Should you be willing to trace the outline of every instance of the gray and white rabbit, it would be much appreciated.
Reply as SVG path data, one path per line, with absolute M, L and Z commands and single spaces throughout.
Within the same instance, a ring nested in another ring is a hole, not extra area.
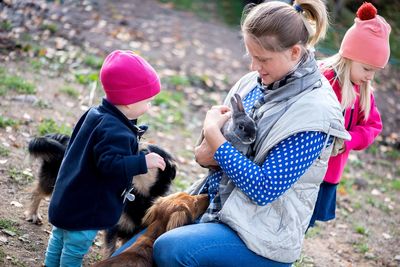
M 232 109 L 232 117 L 223 125 L 222 132 L 226 139 L 237 149 L 243 154 L 246 155 L 249 149 L 251 144 L 255 141 L 257 132 L 257 128 L 256 124 L 252 118 L 245 112 L 242 100 L 239 94 L 235 94 L 230 100 Z

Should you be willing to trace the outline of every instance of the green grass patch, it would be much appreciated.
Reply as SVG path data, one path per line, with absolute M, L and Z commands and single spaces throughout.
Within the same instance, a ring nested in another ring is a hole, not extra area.
M 73 87 L 69 86 L 64 86 L 60 88 L 60 92 L 61 92 L 73 98 L 78 98 L 79 94 L 79 91 Z
M 15 233 L 16 235 L 19 232 L 18 227 L 17 229 L 18 223 L 16 222 L 8 219 L 2 218 L 0 220 L 0 229 Z
M 365 242 L 359 242 L 355 244 L 354 247 L 355 248 L 357 252 L 364 254 L 368 252 L 369 251 L 369 247 L 367 243 Z
M 35 58 L 30 61 L 30 65 L 33 70 L 37 72 L 37 71 L 41 70 L 44 66 L 44 64 L 42 60 L 38 59 Z
M 390 214 L 391 212 L 391 211 L 386 203 L 383 202 L 370 196 L 368 196 L 366 202 L 373 207 L 378 209 L 382 211 L 387 214 Z
M 190 185 L 186 178 L 179 176 L 177 176 L 173 181 L 173 185 L 177 190 L 178 191 L 183 191 L 187 189 Z
M 77 82 L 83 85 L 87 85 L 93 82 L 94 82 L 98 81 L 99 77 L 97 72 L 82 72 L 80 73 L 75 73 L 75 78 Z
M 377 144 L 373 144 L 367 148 L 366 151 L 368 153 L 372 155 L 377 156 L 379 153 L 379 146 Z
M 1 145 L 0 146 L 0 156 L 5 157 L 9 156 L 10 152 L 11 151 L 7 148 Z
M 33 105 L 41 109 L 43 109 L 50 108 L 51 106 L 48 102 L 41 99 L 40 99 Z
M 189 77 L 182 75 L 171 75 L 173 76 L 169 76 L 164 79 L 166 83 L 170 84 L 174 86 L 186 86 L 190 85 L 190 81 Z
M 397 160 L 395 159 L 400 159 L 400 151 L 396 149 L 390 148 L 392 149 L 390 149 L 385 153 L 387 157 L 389 157 L 391 159 Z
M 338 191 L 345 192 L 349 194 L 352 194 L 354 192 L 353 187 L 354 181 L 353 179 L 349 179 L 345 177 L 343 177 L 340 182 L 338 186 Z
M 184 94 L 181 92 L 177 92 L 165 91 L 166 90 L 162 91 L 157 95 L 153 101 L 153 103 L 155 106 L 178 107 L 184 102 Z
M 320 227 L 317 225 L 313 226 L 315 227 L 310 227 L 307 231 L 305 237 L 306 238 L 312 238 L 318 235 L 321 231 Z
M 295 267 L 315 267 L 314 262 L 312 258 L 303 254 L 301 254 L 299 259 L 294 262 L 292 266 Z
M 355 210 L 360 209 L 362 208 L 362 204 L 359 202 L 355 202 L 352 206 Z
M 10 262 L 11 262 L 13 266 L 22 267 L 27 267 L 27 265 L 25 263 L 13 256 L 12 255 Z
M 13 181 L 15 183 L 19 185 L 25 185 L 30 183 L 33 182 L 34 178 L 34 176 L 29 172 L 25 170 L 21 170 L 14 168 L 12 168 L 8 170 L 8 175 L 12 182 Z
M 400 191 L 400 179 L 396 179 L 392 181 L 391 184 L 391 188 L 395 190 Z
M 194 13 L 201 18 L 205 20 L 209 20 L 211 18 L 218 18 L 222 21 L 229 25 L 236 26 L 240 25 L 240 22 L 244 4 L 242 0 L 224 0 L 214 1 L 192 0 L 159 0 L 160 2 L 165 3 L 171 3 L 176 9 L 181 10 L 189 11 Z
M 99 57 L 95 55 L 88 55 L 83 59 L 84 64 L 94 69 L 99 70 L 101 67 L 103 62 L 103 58 Z
M 175 92 L 163 90 L 155 98 L 152 103 L 159 108 L 153 107 L 158 111 L 151 114 L 154 114 L 151 116 L 147 113 L 140 117 L 140 123 L 144 123 L 150 125 L 150 128 L 153 129 L 167 132 L 179 126 L 183 126 L 185 123 L 185 111 L 187 107 L 187 103 L 182 92 Z
M 355 225 L 354 228 L 355 232 L 362 235 L 367 235 L 367 230 L 364 226 L 360 225 Z
M 240 24 L 242 14 L 244 6 L 243 1 L 235 0 L 236 1 L 228 0 L 218 0 L 220 1 L 216 1 L 217 5 L 217 9 L 218 15 L 222 17 L 224 22 L 232 26 L 239 26 Z
M 36 89 L 34 85 L 33 84 L 28 82 L 22 78 L 18 76 L 12 75 L 7 74 L 4 70 L 0 70 L 0 96 L 3 95 L 9 91 L 12 90 L 22 94 L 34 94 L 36 93 Z
M 14 126 L 18 124 L 18 121 L 17 121 L 13 119 L 8 118 L 1 115 L 0 116 L 0 128 L 4 128 L 8 126 Z
M 12 24 L 9 20 L 5 19 L 0 23 L 0 29 L 4 31 L 10 31 L 12 28 Z
M 6 254 L 0 246 L 0 262 L 3 262 L 3 264 L 5 260 L 7 255 Z
M 159 0 L 160 2 L 165 3 L 169 3 L 173 4 L 174 8 L 178 9 L 179 10 L 189 11 L 194 13 L 201 18 L 205 20 L 207 20 L 212 16 L 215 11 L 215 5 L 212 1 L 194 0 Z
M 147 113 L 140 117 L 140 123 L 149 125 L 151 130 L 161 131 L 166 133 L 174 129 L 179 126 L 184 126 L 184 114 L 182 110 L 176 110 L 171 108 L 161 109 L 157 112 L 155 116 L 151 116 Z
M 52 23 L 44 23 L 41 27 L 42 30 L 48 30 L 53 34 L 57 32 L 58 30 L 58 28 L 56 24 Z
M 60 125 L 56 123 L 53 119 L 45 119 L 39 124 L 38 128 L 38 132 L 40 135 L 44 135 L 50 133 L 58 133 L 62 134 L 71 135 L 72 131 L 71 127 L 66 126 L 68 125 L 62 124 Z

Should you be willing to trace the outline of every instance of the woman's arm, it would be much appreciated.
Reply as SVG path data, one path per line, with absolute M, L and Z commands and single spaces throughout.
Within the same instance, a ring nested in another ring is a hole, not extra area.
M 217 150 L 215 154 L 215 158 L 224 172 L 235 184 L 239 188 L 253 201 L 259 205 L 265 205 L 273 201 L 285 192 L 294 183 L 302 176 L 320 154 L 325 140 L 325 134 L 321 132 L 302 132 L 293 135 L 277 144 L 268 154 L 265 161 L 261 167 L 244 156 L 228 142 L 223 143 Z

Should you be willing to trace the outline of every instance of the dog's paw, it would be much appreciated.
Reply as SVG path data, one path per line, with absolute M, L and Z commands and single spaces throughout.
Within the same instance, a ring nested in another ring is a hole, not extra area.
M 31 213 L 27 212 L 25 213 L 26 217 L 26 221 L 30 222 L 37 225 L 41 225 L 43 224 L 42 219 L 42 217 L 37 213 Z

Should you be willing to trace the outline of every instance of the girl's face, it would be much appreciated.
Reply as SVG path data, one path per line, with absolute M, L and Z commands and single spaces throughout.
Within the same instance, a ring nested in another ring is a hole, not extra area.
M 151 106 L 151 102 L 154 98 L 153 96 L 152 98 L 146 99 L 139 102 L 134 103 L 129 105 L 122 106 L 122 110 L 120 109 L 125 115 L 127 118 L 131 120 L 136 119 L 145 113 L 149 110 Z
M 375 72 L 379 70 L 380 69 L 366 64 L 365 64 L 354 61 L 351 61 L 350 72 L 350 77 L 351 81 L 353 84 L 360 85 L 368 82 L 369 81 L 373 80 L 375 73 Z
M 301 55 L 301 47 L 298 45 L 281 52 L 277 52 L 271 51 L 265 49 L 254 39 L 246 34 L 244 34 L 244 42 L 248 53 L 251 59 L 251 70 L 258 72 L 262 80 L 263 84 L 267 85 L 279 80 L 282 78 L 293 69 L 300 59 Z

